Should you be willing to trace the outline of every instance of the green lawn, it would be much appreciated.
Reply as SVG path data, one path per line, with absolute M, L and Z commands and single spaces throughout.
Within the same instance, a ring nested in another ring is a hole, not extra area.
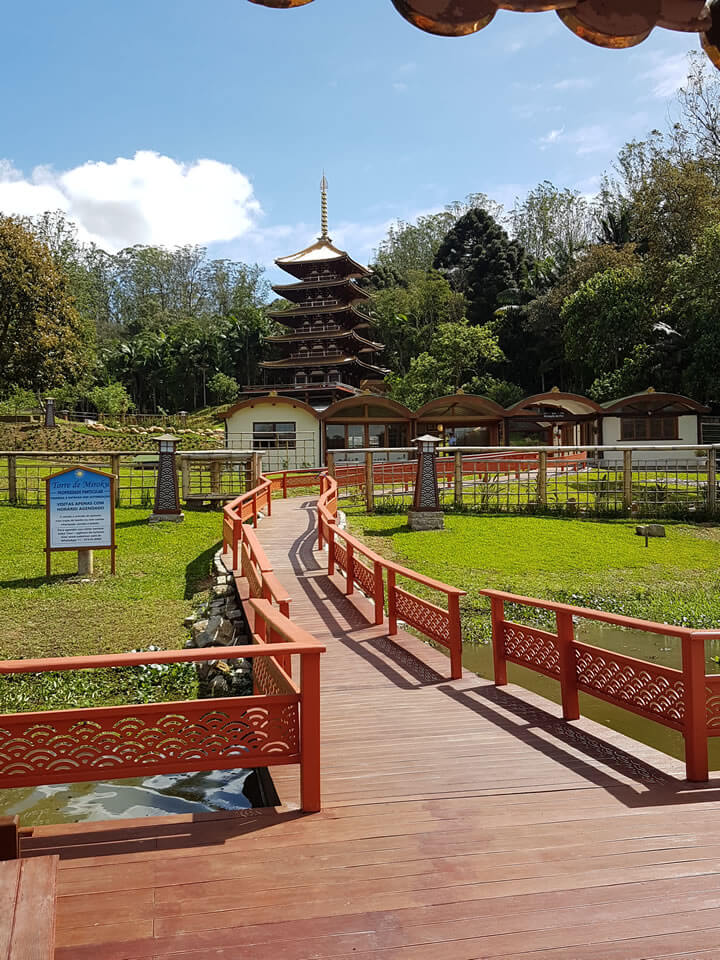
M 206 597 L 212 560 L 222 530 L 219 512 L 186 512 L 184 523 L 147 524 L 148 509 L 121 508 L 116 511 L 117 576 L 109 573 L 109 551 L 95 551 L 95 578 L 89 583 L 81 583 L 73 574 L 77 567 L 76 553 L 53 553 L 52 563 L 53 577 L 48 581 L 45 577 L 45 513 L 44 509 L 0 507 L 0 606 L 4 623 L 0 640 L 0 656 L 5 659 L 117 652 L 155 645 L 165 648 L 181 647 L 186 636 L 182 620 Z
M 720 626 L 720 526 L 667 523 L 667 539 L 651 539 L 646 550 L 644 539 L 635 535 L 633 521 L 601 521 L 506 515 L 501 516 L 445 515 L 445 531 L 418 533 L 408 531 L 405 514 L 371 516 L 350 511 L 350 529 L 381 553 L 423 573 L 469 590 L 464 603 L 465 637 L 488 639 L 487 601 L 477 595 L 481 587 L 502 589 L 528 596 L 554 599 L 665 622 L 684 623 L 700 628 Z

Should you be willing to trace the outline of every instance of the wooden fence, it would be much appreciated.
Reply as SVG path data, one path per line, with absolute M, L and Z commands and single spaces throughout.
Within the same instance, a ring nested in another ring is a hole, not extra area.
M 339 569 L 343 571 L 346 579 L 346 595 L 352 595 L 357 584 L 373 602 L 376 625 L 383 624 L 386 596 L 390 637 L 397 635 L 400 621 L 412 626 L 425 636 L 449 650 L 452 680 L 462 677 L 462 643 L 459 601 L 466 591 L 429 578 L 392 562 L 371 551 L 360 540 L 337 526 L 338 481 L 324 474 L 321 478 L 321 493 L 317 506 L 318 548 L 328 545 L 328 571 L 331 576 Z M 417 584 L 442 597 L 443 607 L 413 593 L 406 587 L 408 582 Z M 398 585 L 398 579 L 402 580 L 405 586 Z
M 487 589 L 479 592 L 491 599 L 491 610 L 495 684 L 507 684 L 507 662 L 514 663 L 559 681 L 564 719 L 573 720 L 580 717 L 578 694 L 584 693 L 681 732 L 684 738 L 687 780 L 705 782 L 708 778 L 708 737 L 720 736 L 720 676 L 705 673 L 705 641 L 720 638 L 720 631 L 694 630 Z M 579 618 L 673 638 L 681 643 L 682 669 L 676 669 L 628 656 L 578 641 L 575 637 L 575 623 Z M 554 613 L 556 626 L 554 633 L 506 619 L 505 606 L 507 602 Z
M 216 660 L 253 659 L 254 696 L 12 714 L 0 715 L 0 789 L 198 771 L 267 767 L 283 764 L 301 764 L 301 805 L 307 812 L 320 810 L 320 656 L 326 648 L 264 600 L 251 600 L 255 623 L 253 645 L 80 657 L 0 662 L 0 676 Z M 299 684 L 292 678 L 291 658 L 300 658 Z
M 45 501 L 45 477 L 71 465 L 85 466 L 107 471 L 118 477 L 116 488 L 116 506 L 139 506 L 151 508 L 154 502 L 157 474 L 158 453 L 135 451 L 40 451 L 36 452 L 0 451 L 0 503 L 24 505 L 43 505 Z M 259 456 L 251 451 L 229 450 L 180 452 L 177 456 L 179 487 L 183 501 L 221 501 L 238 495 L 251 487 L 260 468 Z
M 576 448 L 440 448 L 436 463 L 441 504 L 444 509 L 467 509 L 478 512 L 560 513 L 565 515 L 662 517 L 716 515 L 718 508 L 717 449 L 714 445 L 660 446 L 637 447 L 619 446 Z M 333 451 L 328 454 L 328 470 L 338 481 L 341 498 L 364 504 L 370 513 L 378 507 L 403 511 L 412 503 L 416 466 L 414 448 Z

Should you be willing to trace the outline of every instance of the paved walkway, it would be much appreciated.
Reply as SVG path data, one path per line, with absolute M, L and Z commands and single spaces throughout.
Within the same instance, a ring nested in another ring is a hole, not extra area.
M 644 960 L 667 957 L 701 960 L 720 959 L 720 790 L 712 784 L 694 788 L 683 783 L 681 765 L 590 722 L 563 723 L 554 706 L 514 686 L 499 690 L 473 674 L 449 683 L 447 658 L 408 635 L 394 643 L 362 616 L 363 600 L 347 601 L 314 552 L 314 500 L 274 501 L 272 518 L 260 524 L 259 535 L 271 562 L 293 599 L 292 618 L 329 645 L 322 666 L 324 811 L 311 817 L 297 812 L 298 778 L 293 768 L 274 768 L 273 777 L 284 805 L 276 810 L 39 828 L 25 843 L 25 852 L 60 852 L 57 960 L 133 960 L 139 958 L 250 960 L 473 960 Z

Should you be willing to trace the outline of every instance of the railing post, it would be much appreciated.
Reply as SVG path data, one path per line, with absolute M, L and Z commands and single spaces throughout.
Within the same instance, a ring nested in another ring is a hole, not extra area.
M 253 527 L 256 529 L 258 525 L 258 519 L 257 515 L 258 511 L 257 500 L 257 493 L 254 493 L 252 499 L 252 511 Z
M 454 455 L 454 502 L 456 507 L 461 507 L 463 503 L 463 467 L 462 452 L 456 451 Z
M 504 625 L 504 602 L 499 598 L 491 597 L 491 615 L 494 670 L 494 681 L 496 686 L 507 685 L 507 664 L 505 658 Z
M 9 454 L 7 459 L 8 461 L 8 496 L 11 503 L 17 502 L 17 456 L 13 454 Z
M 705 678 L 705 654 L 704 637 L 688 632 L 682 636 L 682 655 L 685 696 L 685 714 L 684 727 L 686 775 L 687 780 L 695 782 L 703 782 L 708 780 L 709 768 L 708 755 L 707 717 Z
M 547 505 L 547 451 L 539 451 L 538 457 L 537 492 L 537 501 L 539 505 Z
M 240 550 L 242 542 L 243 527 L 242 518 L 237 518 L 233 520 L 233 540 L 232 544 L 233 566 L 233 572 L 239 570 Z
M 354 548 L 350 542 L 346 541 L 346 556 L 347 560 L 346 575 L 347 584 L 346 585 L 346 595 L 351 596 L 354 591 L 354 578 L 353 574 L 354 558 Z
M 320 653 L 306 653 L 301 655 L 301 711 L 300 715 L 301 765 L 301 806 L 304 811 L 309 813 L 321 811 L 321 778 L 320 755 L 321 726 L 320 721 Z
M 396 589 L 396 577 L 394 569 L 388 568 L 387 576 L 388 606 L 388 619 L 389 625 L 388 636 L 392 637 L 397 635 L 398 630 L 397 626 Z
M 110 472 L 115 475 L 117 479 L 115 485 L 115 505 L 117 508 L 120 504 L 120 490 L 121 476 L 120 472 L 121 464 L 121 459 L 119 454 L 111 454 L 111 467 Z
M 382 625 L 384 618 L 384 589 L 383 568 L 380 562 L 374 560 L 374 599 L 375 625 Z
M 322 550 L 324 545 L 323 522 L 321 507 L 318 505 L 316 510 L 317 516 L 317 549 Z
M 282 476 L 282 489 L 283 499 L 288 499 L 288 484 L 287 471 L 283 471 Z
M 334 452 L 328 452 L 327 457 L 327 468 L 329 476 L 335 479 L 336 477 L 336 473 L 335 456 Z
M 0 861 L 16 860 L 20 858 L 19 831 L 19 817 L 15 814 L 14 816 L 0 817 Z
M 556 611 L 556 618 L 559 656 L 561 695 L 564 720 L 576 720 L 580 717 L 577 684 L 577 674 L 574 644 L 574 626 L 571 613 L 564 611 Z
M 633 451 L 631 449 L 623 451 L 623 506 L 625 510 L 630 511 L 632 504 L 632 457 Z
M 373 455 L 371 451 L 365 454 L 365 472 L 366 500 L 366 509 L 368 513 L 373 513 L 375 508 L 374 489 L 373 462 Z
M 707 466 L 707 503 L 708 513 L 713 516 L 716 513 L 717 505 L 717 451 L 714 446 L 708 451 Z
M 250 476 L 251 486 L 254 487 L 258 485 L 261 472 L 262 472 L 262 454 L 253 453 L 250 462 Z
M 459 595 L 451 593 L 448 597 L 449 629 L 451 669 L 451 680 L 461 679 L 462 675 L 462 634 L 459 601 Z

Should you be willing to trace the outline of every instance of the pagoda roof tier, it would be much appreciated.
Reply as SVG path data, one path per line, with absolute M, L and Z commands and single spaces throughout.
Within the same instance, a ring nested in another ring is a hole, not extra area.
M 370 370 L 383 376 L 391 372 L 387 369 L 371 364 L 349 355 L 342 355 L 334 357 L 321 357 L 315 358 L 311 357 L 261 362 L 260 367 L 267 369 L 310 369 L 326 367 L 336 368 L 354 365 L 364 370 Z
M 289 310 L 272 311 L 268 313 L 269 317 L 286 326 L 291 326 L 296 322 L 310 321 L 331 318 L 337 322 L 344 318 L 353 321 L 352 326 L 369 323 L 369 318 L 352 305 L 341 304 L 332 306 L 308 308 L 295 307 Z
M 309 295 L 314 291 L 320 292 L 329 291 L 335 297 L 349 305 L 356 300 L 366 300 L 370 298 L 369 294 L 357 286 L 352 280 L 345 279 L 337 280 L 310 280 L 288 285 L 277 285 L 272 288 L 278 295 L 301 305 L 306 299 L 314 302 L 326 299 L 318 297 L 316 301 L 313 301 Z M 307 310 L 313 310 L 313 306 L 307 304 Z M 333 306 L 343 305 L 342 304 L 327 304 Z M 325 305 L 321 303 L 317 305 Z
M 302 280 L 317 272 L 322 272 L 323 268 L 329 269 L 345 278 L 369 276 L 372 271 L 355 261 L 344 251 L 334 246 L 328 238 L 320 238 L 317 242 L 299 252 L 286 257 L 282 257 L 275 260 L 276 265 L 288 273 Z
M 266 342 L 279 343 L 297 343 L 306 341 L 310 342 L 351 339 L 367 348 L 377 351 L 384 348 L 384 344 L 369 340 L 357 334 L 356 329 L 351 330 L 325 331 L 310 331 L 266 337 Z

